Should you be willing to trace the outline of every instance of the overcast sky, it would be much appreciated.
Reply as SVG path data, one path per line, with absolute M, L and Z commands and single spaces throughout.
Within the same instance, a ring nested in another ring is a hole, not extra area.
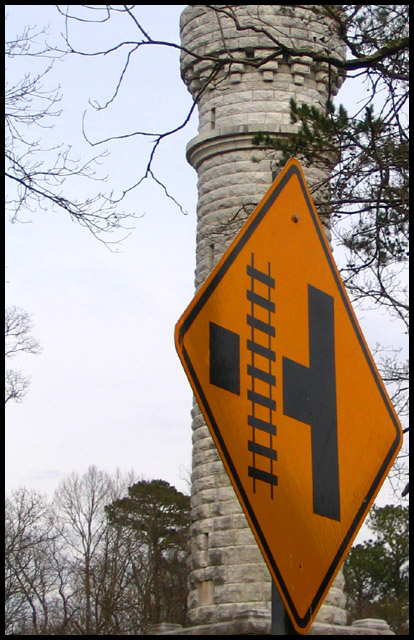
M 33 315 L 33 333 L 43 347 L 40 355 L 25 355 L 15 364 L 32 377 L 29 392 L 21 404 L 9 402 L 6 408 L 6 491 L 24 485 L 51 494 L 62 478 L 73 470 L 82 473 L 92 464 L 108 472 L 133 470 L 146 478 L 163 478 L 184 491 L 191 466 L 191 419 L 192 393 L 174 349 L 174 325 L 194 294 L 196 174 L 185 159 L 185 145 L 197 132 L 196 112 L 187 128 L 162 143 L 154 163 L 157 175 L 189 214 L 185 216 L 154 182 L 147 182 L 131 194 L 122 208 L 144 215 L 133 223 L 135 228 L 115 254 L 62 212 L 34 213 L 29 224 L 12 224 L 6 219 L 6 304 L 20 306 Z M 106 111 L 96 114 L 88 105 L 88 99 L 107 100 L 122 67 L 121 55 L 103 59 L 68 58 L 56 62 L 50 76 L 51 86 L 61 84 L 63 113 L 53 131 L 43 131 L 48 143 L 69 142 L 74 145 L 74 156 L 93 152 L 81 138 L 82 113 L 87 109 L 86 127 L 92 139 L 139 130 L 162 131 L 183 122 L 192 100 L 179 76 L 179 56 L 175 50 L 143 51 L 134 58 L 117 102 Z M 106 187 L 117 190 L 134 183 L 145 167 L 150 147 L 148 139 L 134 138 L 106 146 L 112 153 L 102 166 L 101 175 L 110 175 Z M 56 43 L 65 23 L 53 5 L 9 5 L 7 33 L 13 38 L 26 25 L 49 26 L 49 41 Z M 139 5 L 138 15 L 153 38 L 178 41 L 179 16 L 185 5 Z M 356 311 L 370 347 L 393 331 L 393 325 Z M 103 48 L 112 36 L 79 23 L 75 26 L 79 47 Z M 134 36 L 120 21 L 124 40 Z M 338 97 L 347 101 L 346 82 Z M 397 333 L 391 342 L 398 345 L 402 341 Z
M 118 468 L 151 478 L 161 477 L 185 490 L 182 479 L 191 467 L 191 410 L 192 394 L 174 349 L 174 325 L 192 297 L 195 262 L 196 173 L 185 160 L 185 143 L 196 134 L 196 115 L 186 130 L 165 141 L 154 164 L 157 174 L 189 213 L 185 216 L 155 183 L 145 183 L 121 208 L 145 215 L 132 223 L 135 228 L 116 253 L 112 253 L 85 229 L 72 222 L 64 212 L 35 213 L 30 224 L 6 224 L 6 303 L 24 308 L 33 316 L 34 334 L 43 347 L 40 355 L 24 355 L 17 364 L 32 378 L 29 392 L 22 403 L 8 403 L 6 410 L 6 489 L 24 484 L 42 491 L 52 491 L 64 475 L 73 470 L 84 472 L 91 463 L 110 472 Z M 138 128 L 160 131 L 183 121 L 192 101 L 180 77 L 177 51 L 153 52 L 150 60 L 145 52 L 132 68 L 117 107 L 99 121 L 91 110 L 91 134 L 114 134 L 130 132 Z M 122 64 L 120 55 L 111 62 L 76 58 L 57 61 L 49 77 L 51 86 L 61 85 L 63 113 L 52 132 L 43 132 L 57 141 L 74 143 L 74 155 L 93 153 L 81 140 L 81 116 L 90 99 L 104 100 L 109 97 Z M 135 183 L 147 163 L 150 146 L 147 140 L 137 139 L 111 146 L 111 156 L 99 174 L 109 176 L 106 190 Z M 53 5 L 18 5 L 8 8 L 8 32 L 12 38 L 25 25 L 49 26 L 49 40 L 54 43 L 65 25 Z M 140 7 L 145 27 L 157 37 L 177 41 L 180 6 Z M 103 46 L 89 31 L 87 40 L 83 29 L 78 42 L 81 47 Z

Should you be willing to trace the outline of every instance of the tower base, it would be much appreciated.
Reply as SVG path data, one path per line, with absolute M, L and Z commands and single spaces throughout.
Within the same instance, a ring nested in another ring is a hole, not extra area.
M 153 625 L 148 629 L 148 635 L 270 635 L 271 617 L 268 611 L 257 609 L 251 609 L 239 613 L 233 620 L 205 625 L 186 627 L 176 624 L 164 623 Z M 315 622 L 307 635 L 395 635 L 384 620 L 374 619 L 355 620 L 351 626 Z

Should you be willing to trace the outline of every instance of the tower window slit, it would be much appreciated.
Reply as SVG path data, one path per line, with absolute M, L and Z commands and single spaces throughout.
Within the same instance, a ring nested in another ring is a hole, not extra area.
M 211 129 L 215 129 L 216 123 L 216 108 L 212 108 L 210 114 L 210 119 Z
M 208 246 L 208 265 L 210 269 L 212 269 L 214 265 L 214 245 L 213 243 Z

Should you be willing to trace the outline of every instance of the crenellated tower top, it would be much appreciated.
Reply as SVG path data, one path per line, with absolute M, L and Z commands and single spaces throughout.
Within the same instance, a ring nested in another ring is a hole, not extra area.
M 344 59 L 345 49 L 336 32 L 334 23 L 317 11 L 317 6 L 247 5 L 216 5 L 212 6 L 190 5 L 183 11 L 180 22 L 183 51 L 181 55 L 181 75 L 199 108 L 199 134 L 204 135 L 215 129 L 232 126 L 248 125 L 251 132 L 259 125 L 263 129 L 284 134 L 294 131 L 290 122 L 289 103 L 291 96 L 299 102 L 324 105 L 328 97 L 334 97 L 343 81 L 343 76 L 323 58 Z

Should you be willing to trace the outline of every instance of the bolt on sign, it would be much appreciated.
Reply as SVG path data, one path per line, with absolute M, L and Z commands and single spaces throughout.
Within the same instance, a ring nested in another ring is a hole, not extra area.
M 298 161 L 289 161 L 180 318 L 175 331 L 176 348 L 208 426 L 273 579 L 297 632 L 306 634 L 401 447 L 401 427 L 358 324 L 336 266 Z

